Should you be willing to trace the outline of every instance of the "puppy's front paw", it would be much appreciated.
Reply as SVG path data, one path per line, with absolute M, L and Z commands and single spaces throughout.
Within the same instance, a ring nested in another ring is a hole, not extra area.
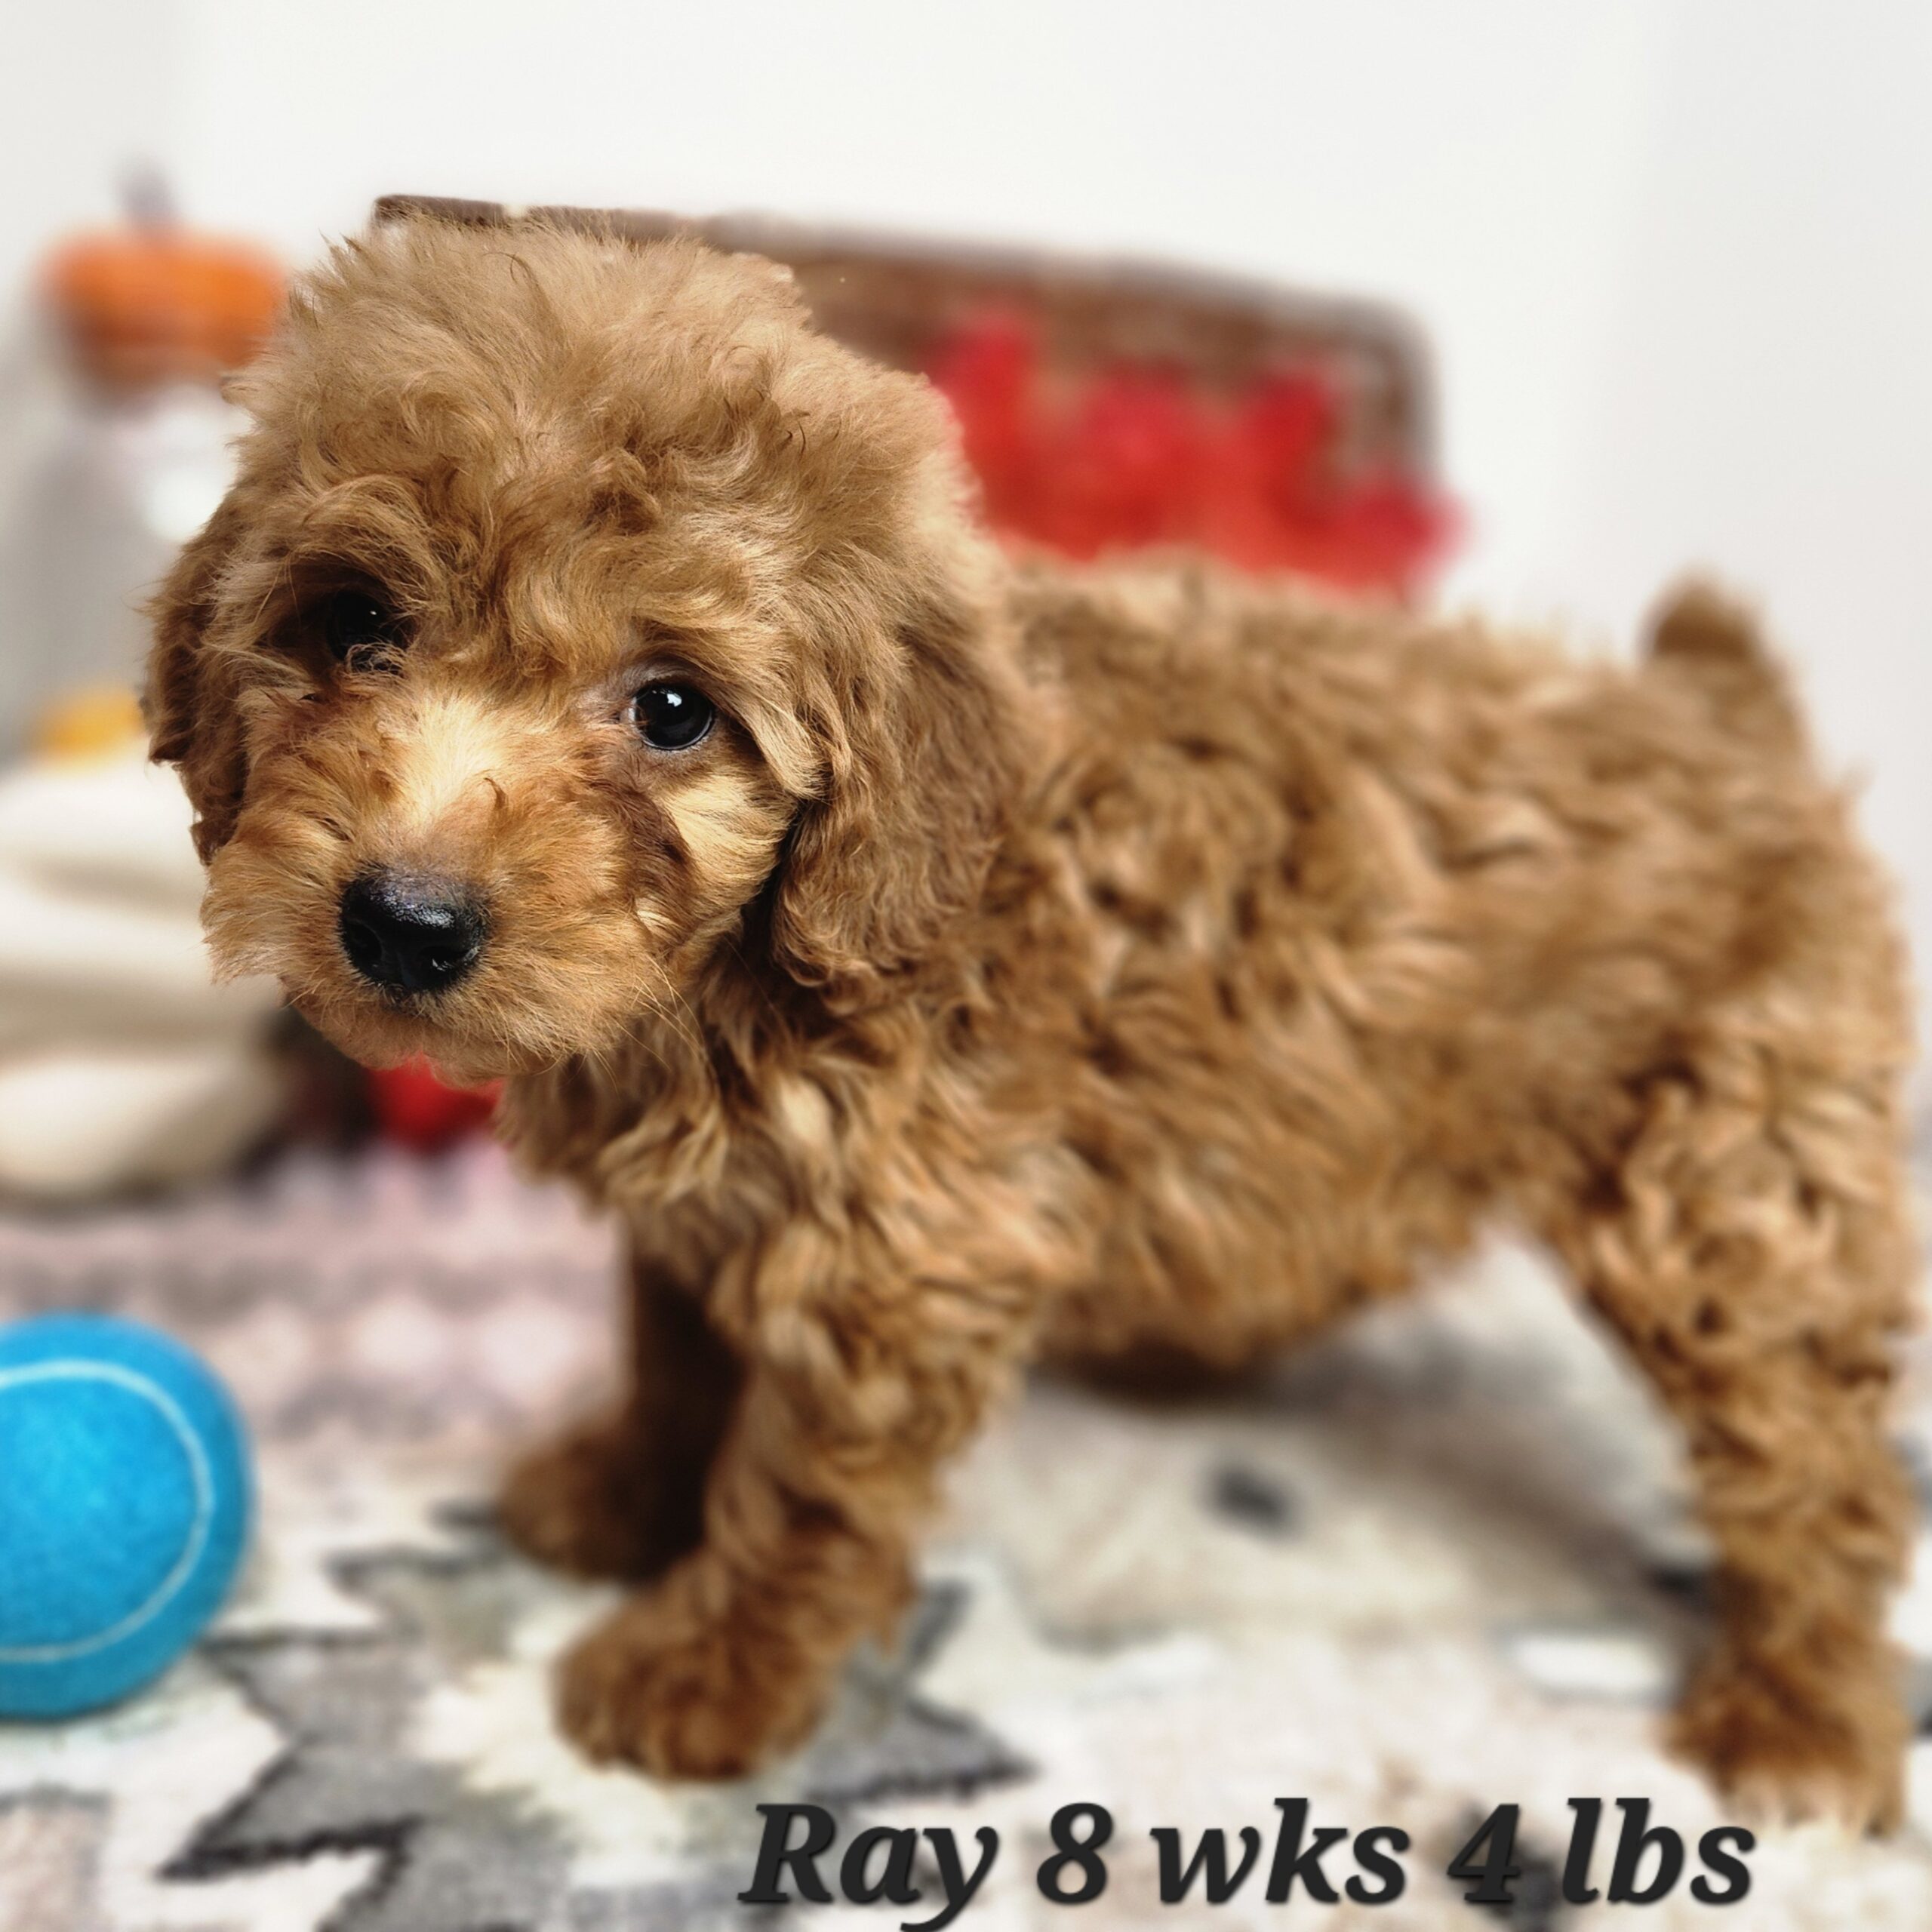
M 651 1447 L 635 1423 L 621 1412 L 586 1423 L 529 1453 L 512 1469 L 497 1501 L 497 1520 L 512 1540 L 537 1561 L 583 1577 L 639 1582 L 657 1574 L 697 1542 L 700 1530 L 700 1497 L 695 1479 L 682 1494 L 671 1487 L 666 1472 L 653 1466 Z
M 768 1621 L 760 1626 L 728 1607 L 706 1617 L 700 1599 L 715 1595 L 702 1587 L 702 1558 L 675 1570 L 657 1589 L 623 1604 L 561 1660 L 557 1685 L 559 1720 L 565 1732 L 593 1761 L 626 1761 L 663 1778 L 724 1779 L 741 1776 L 802 1740 L 823 1707 L 830 1668 L 807 1657 Z
M 1832 1707 L 1804 1705 L 1788 1686 L 1777 1684 L 1746 1666 L 1712 1663 L 1693 1681 L 1672 1721 L 1669 1742 L 1678 1753 L 1708 1773 L 1718 1789 L 1753 1820 L 1773 1824 L 1827 1818 L 1859 1832 L 1884 1832 L 1896 1827 L 1901 1815 L 1906 1724 L 1896 1685 L 1882 1669 L 1852 1682 L 1843 1667 L 1829 1675 L 1835 1697 Z

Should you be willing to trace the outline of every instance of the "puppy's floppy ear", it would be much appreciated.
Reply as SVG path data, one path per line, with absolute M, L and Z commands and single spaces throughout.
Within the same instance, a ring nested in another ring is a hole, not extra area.
M 205 641 L 215 611 L 219 583 L 234 549 L 244 520 L 232 495 L 225 500 L 202 531 L 187 544 L 149 606 L 155 633 L 148 663 L 145 708 L 151 733 L 150 758 L 177 765 L 197 817 L 193 834 L 199 856 L 207 863 L 232 832 L 246 780 L 246 753 L 232 670 Z
M 939 592 L 923 598 L 872 657 L 872 666 L 839 692 L 824 795 L 808 804 L 795 823 L 779 879 L 771 931 L 777 961 L 795 978 L 844 1001 L 858 999 L 928 952 L 947 924 L 977 900 L 1025 766 L 1027 722 L 1016 676 L 989 630 L 989 620 L 968 601 Z

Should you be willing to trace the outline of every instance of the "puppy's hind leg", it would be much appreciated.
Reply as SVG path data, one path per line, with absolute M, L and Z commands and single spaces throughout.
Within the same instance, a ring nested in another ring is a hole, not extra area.
M 1740 1024 L 1650 1091 L 1647 1124 L 1598 1198 L 1575 1204 L 1555 1235 L 1592 1302 L 1619 1334 L 1686 1429 L 1701 1510 L 1717 1546 L 1719 1629 L 1679 1703 L 1672 1740 L 1730 1794 L 1773 1815 L 1829 1814 L 1860 1827 L 1884 1829 L 1897 1820 L 1907 1729 L 1900 1666 L 1885 1634 L 1887 1595 L 1903 1571 L 1914 1515 L 1908 1481 L 1887 1438 L 1888 1400 L 1915 1266 L 1890 1075 L 1808 1038 L 1780 1051 L 1763 1025 Z
M 498 1502 L 497 1517 L 510 1537 L 537 1560 L 587 1577 L 639 1582 L 657 1574 L 701 1540 L 705 1479 L 727 1427 L 740 1378 L 736 1360 L 709 1328 L 700 1304 L 641 1256 L 632 1260 L 627 1385 L 613 1407 L 529 1453 L 512 1469 Z

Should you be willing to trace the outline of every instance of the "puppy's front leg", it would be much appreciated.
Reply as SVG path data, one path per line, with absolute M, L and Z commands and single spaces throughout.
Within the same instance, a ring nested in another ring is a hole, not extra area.
M 657 1574 L 701 1540 L 705 1481 L 724 1433 L 740 1380 L 737 1360 L 709 1325 L 699 1300 L 651 1256 L 638 1253 L 631 1260 L 626 1385 L 612 1407 L 530 1453 L 512 1469 L 498 1503 L 498 1518 L 509 1537 L 537 1560 L 583 1575 L 638 1582 Z
M 627 1759 L 662 1776 L 736 1776 L 801 1740 L 819 1713 L 839 1665 L 860 1636 L 888 1631 L 911 1592 L 910 1537 L 931 1496 L 940 1460 L 969 1433 L 1020 1349 L 1020 1321 L 980 1292 L 852 1287 L 840 1295 L 774 1309 L 752 1324 L 743 1393 L 707 1488 L 704 1542 L 652 1589 L 624 1604 L 563 1660 L 558 1690 L 561 1719 L 567 1732 L 594 1758 Z

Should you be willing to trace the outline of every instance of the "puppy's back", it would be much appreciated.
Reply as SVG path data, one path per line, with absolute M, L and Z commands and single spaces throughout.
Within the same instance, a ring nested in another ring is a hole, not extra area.
M 1021 574 L 1014 597 L 1032 675 L 1060 692 L 1069 740 L 1044 810 L 1083 891 L 1106 986 L 1166 1002 L 1198 1032 L 1226 1027 L 1229 1060 L 1295 1053 L 1309 1029 L 1345 1031 L 1365 1072 L 1399 1091 L 1404 1066 L 1431 1096 L 1454 1090 L 1459 1136 L 1513 1094 L 1524 1108 L 1563 1110 L 1654 1063 L 1707 1008 L 1777 981 L 1812 985 L 1890 1023 L 1903 1004 L 1884 886 L 1851 831 L 1845 801 L 1816 774 L 1780 672 L 1740 613 L 1700 589 L 1670 605 L 1641 664 L 1574 657 L 1546 640 L 1235 578 L 1202 566 L 1143 565 L 1083 573 L 1042 567 Z

